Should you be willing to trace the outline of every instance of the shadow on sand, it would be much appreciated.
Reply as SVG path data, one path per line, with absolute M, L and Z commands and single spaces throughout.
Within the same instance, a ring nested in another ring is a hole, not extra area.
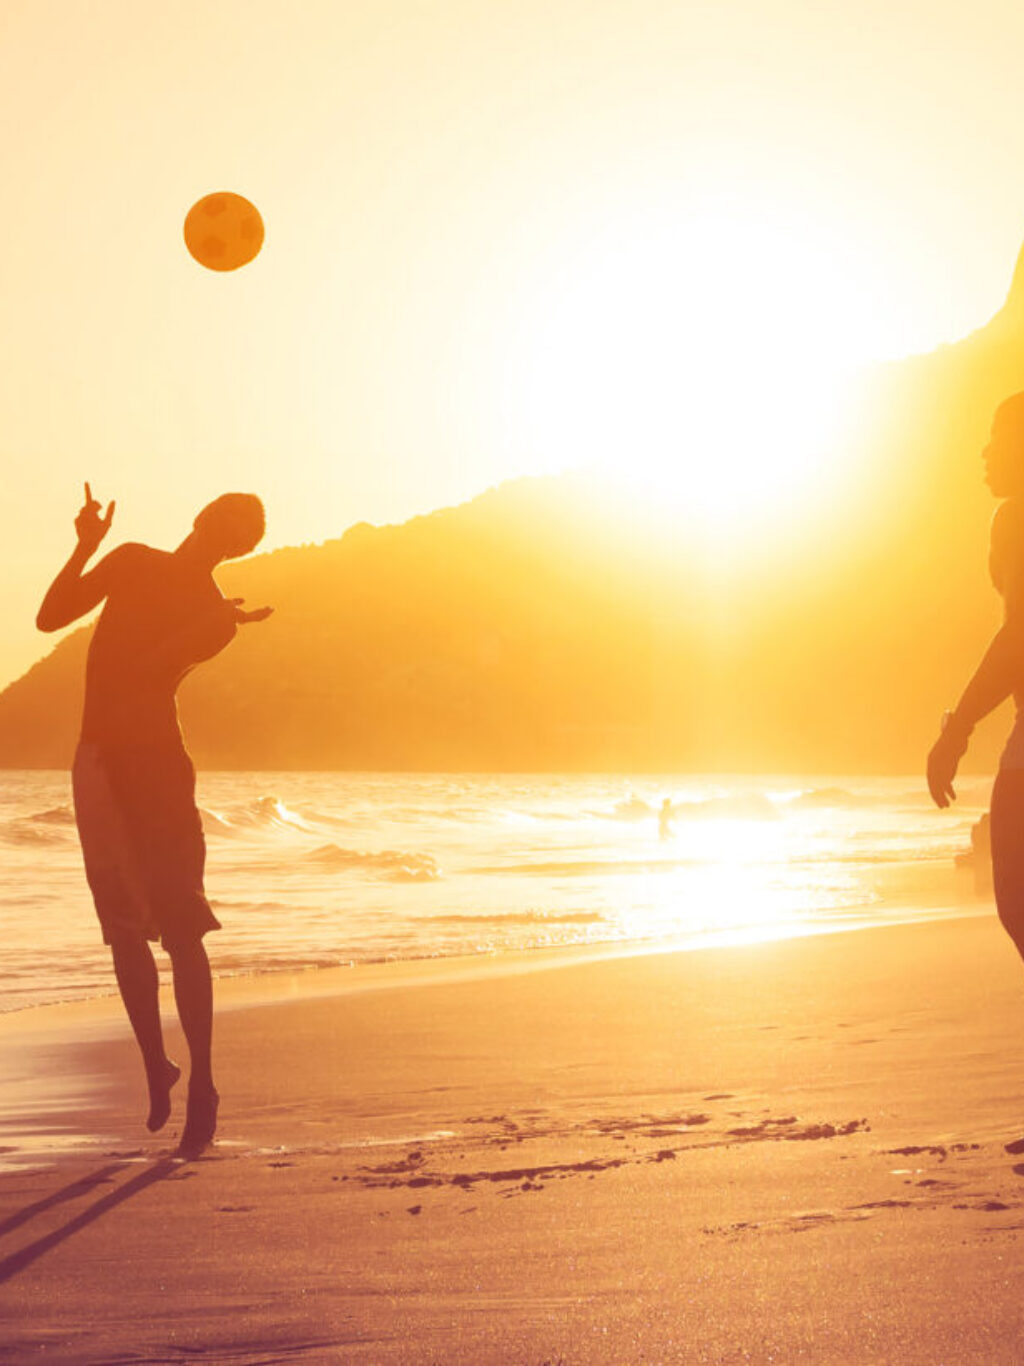
M 180 1169 L 183 1163 L 170 1158 L 162 1158 L 113 1190 L 105 1194 L 62 1226 L 0 1260 L 0 1284 L 5 1282 L 73 1235 L 117 1206 Z M 124 1162 L 117 1162 L 103 1167 L 82 1177 L 48 1196 L 31 1204 L 0 1222 L 0 1237 L 5 1236 L 56 1206 L 84 1195 L 98 1186 L 112 1181 L 116 1174 L 129 1166 Z

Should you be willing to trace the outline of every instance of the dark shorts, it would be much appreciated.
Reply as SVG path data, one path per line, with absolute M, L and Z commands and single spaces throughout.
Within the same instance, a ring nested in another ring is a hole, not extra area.
M 87 876 L 106 944 L 125 936 L 161 939 L 167 947 L 199 938 L 208 931 L 221 928 L 204 894 L 205 841 L 194 795 L 195 777 L 192 764 L 184 749 L 107 746 L 83 740 L 78 747 L 72 773 L 75 811 Z

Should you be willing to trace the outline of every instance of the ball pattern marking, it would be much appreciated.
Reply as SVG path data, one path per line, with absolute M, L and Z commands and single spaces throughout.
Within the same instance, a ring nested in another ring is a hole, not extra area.
M 222 272 L 235 270 L 251 261 L 261 249 L 264 238 L 264 226 L 261 216 L 253 204 L 242 196 L 232 192 L 222 191 L 206 195 L 195 203 L 185 217 L 184 237 L 187 250 L 198 263 L 211 270 Z

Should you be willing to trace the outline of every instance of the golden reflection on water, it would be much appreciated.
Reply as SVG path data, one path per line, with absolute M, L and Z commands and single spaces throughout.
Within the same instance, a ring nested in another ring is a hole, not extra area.
M 643 903 L 620 907 L 619 915 L 624 938 L 663 935 L 709 936 L 719 942 L 746 943 L 807 934 L 809 921 L 819 922 L 822 911 L 861 907 L 867 912 L 879 898 L 862 881 L 834 863 L 807 863 L 814 842 L 806 831 L 784 823 L 737 819 L 704 821 L 664 844 L 683 864 L 659 877 L 648 877 Z

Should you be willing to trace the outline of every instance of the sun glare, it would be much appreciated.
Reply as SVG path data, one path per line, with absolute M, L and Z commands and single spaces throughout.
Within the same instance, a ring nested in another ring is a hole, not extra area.
M 836 258 L 825 235 L 766 215 L 756 220 L 721 208 L 670 221 L 624 221 L 594 240 L 546 278 L 521 326 L 510 407 L 521 414 L 525 442 L 544 468 L 592 464 L 624 480 L 708 537 L 720 539 L 808 513 L 835 488 L 835 453 L 849 377 L 872 356 L 868 304 Z

